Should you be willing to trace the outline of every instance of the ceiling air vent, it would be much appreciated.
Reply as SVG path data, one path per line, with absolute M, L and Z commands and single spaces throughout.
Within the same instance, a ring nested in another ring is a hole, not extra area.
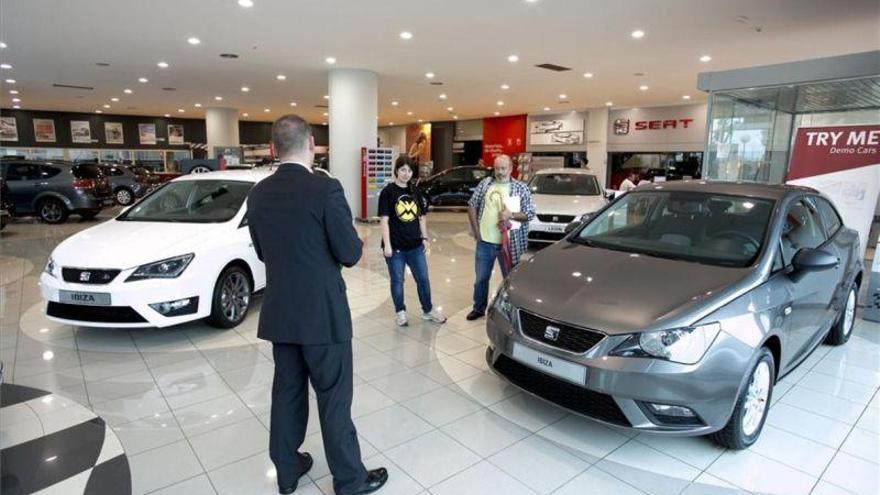
M 324 104 L 319 104 L 314 106 L 317 108 L 329 108 L 329 106 Z
M 60 88 L 70 89 L 85 90 L 91 91 L 94 90 L 94 87 L 84 86 L 73 85 L 65 84 L 53 83 L 53 87 Z
M 552 71 L 558 72 L 562 72 L 571 70 L 571 68 L 558 65 L 549 63 L 540 64 L 536 65 L 536 67 Z
M 177 89 L 178 88 L 170 87 L 165 87 L 161 89 L 164 91 L 176 91 Z
M 236 59 L 239 58 L 239 55 L 232 53 L 221 53 L 219 56 L 222 58 L 232 59 Z
M 433 81 L 428 84 L 435 86 L 441 86 L 445 83 L 438 81 Z

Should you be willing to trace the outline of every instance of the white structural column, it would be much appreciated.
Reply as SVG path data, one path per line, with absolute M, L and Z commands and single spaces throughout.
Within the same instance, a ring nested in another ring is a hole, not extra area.
M 590 168 L 596 176 L 599 183 L 604 187 L 608 176 L 607 149 L 607 138 L 609 130 L 609 110 L 607 107 L 588 109 L 587 135 L 587 156 Z
M 239 146 L 239 127 L 238 110 L 233 108 L 222 108 L 212 107 L 206 109 L 206 138 L 209 158 L 214 158 L 214 146 Z
M 332 69 L 329 74 L 329 135 L 330 173 L 341 182 L 354 217 L 360 216 L 361 193 L 361 167 L 360 163 L 362 147 L 375 147 L 377 142 L 377 74 L 371 71 L 356 69 Z

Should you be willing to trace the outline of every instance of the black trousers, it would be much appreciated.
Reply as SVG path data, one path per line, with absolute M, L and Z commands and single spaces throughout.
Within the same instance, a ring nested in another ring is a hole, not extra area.
M 340 495 L 351 493 L 361 486 L 366 479 L 366 470 L 362 462 L 360 449 L 355 427 L 351 418 L 351 409 L 353 394 L 353 366 L 351 342 L 330 345 L 308 346 L 293 344 L 272 343 L 275 368 L 272 395 L 270 435 L 270 457 L 275 465 L 279 486 L 290 486 L 302 471 L 297 453 L 305 438 L 309 413 L 308 384 L 309 379 L 316 393 L 325 454 L 332 475 L 335 492 Z

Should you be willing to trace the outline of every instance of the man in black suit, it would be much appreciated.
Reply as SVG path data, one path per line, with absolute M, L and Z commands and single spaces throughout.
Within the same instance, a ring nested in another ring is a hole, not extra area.
M 383 468 L 367 471 L 362 463 L 359 443 L 351 415 L 353 389 L 352 322 L 340 266 L 353 267 L 362 255 L 362 242 L 357 235 L 343 189 L 337 180 L 311 173 L 315 145 L 309 124 L 295 114 L 277 119 L 272 128 L 272 141 L 281 162 L 276 172 L 253 187 L 248 200 L 248 223 L 255 250 L 266 266 L 267 281 L 259 322 L 258 337 L 272 342 L 275 366 L 270 427 L 270 457 L 275 465 L 280 494 L 294 493 L 300 479 L 313 465 L 311 455 L 297 451 L 304 441 L 309 411 L 308 380 L 316 392 L 325 453 L 332 474 L 335 492 L 339 495 L 361 495 L 378 490 L 388 479 L 387 471 Z

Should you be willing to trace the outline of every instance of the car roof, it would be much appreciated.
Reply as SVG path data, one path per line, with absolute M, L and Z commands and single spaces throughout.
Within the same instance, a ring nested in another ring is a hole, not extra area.
M 252 169 L 241 169 L 217 171 L 202 173 L 184 175 L 174 179 L 174 181 L 211 180 L 231 180 L 257 183 L 273 174 L 277 167 L 271 166 Z
M 535 175 L 548 174 L 566 174 L 587 175 L 596 176 L 592 171 L 587 169 L 573 168 L 545 168 L 547 169 L 542 169 L 535 172 Z
M 780 200 L 791 194 L 807 193 L 818 194 L 816 190 L 811 188 L 784 184 L 767 184 L 744 182 L 722 182 L 698 180 L 682 180 L 659 183 L 650 183 L 638 187 L 632 191 L 647 191 L 654 190 L 692 192 L 701 192 L 713 194 L 720 194 L 752 197 L 776 200 Z

